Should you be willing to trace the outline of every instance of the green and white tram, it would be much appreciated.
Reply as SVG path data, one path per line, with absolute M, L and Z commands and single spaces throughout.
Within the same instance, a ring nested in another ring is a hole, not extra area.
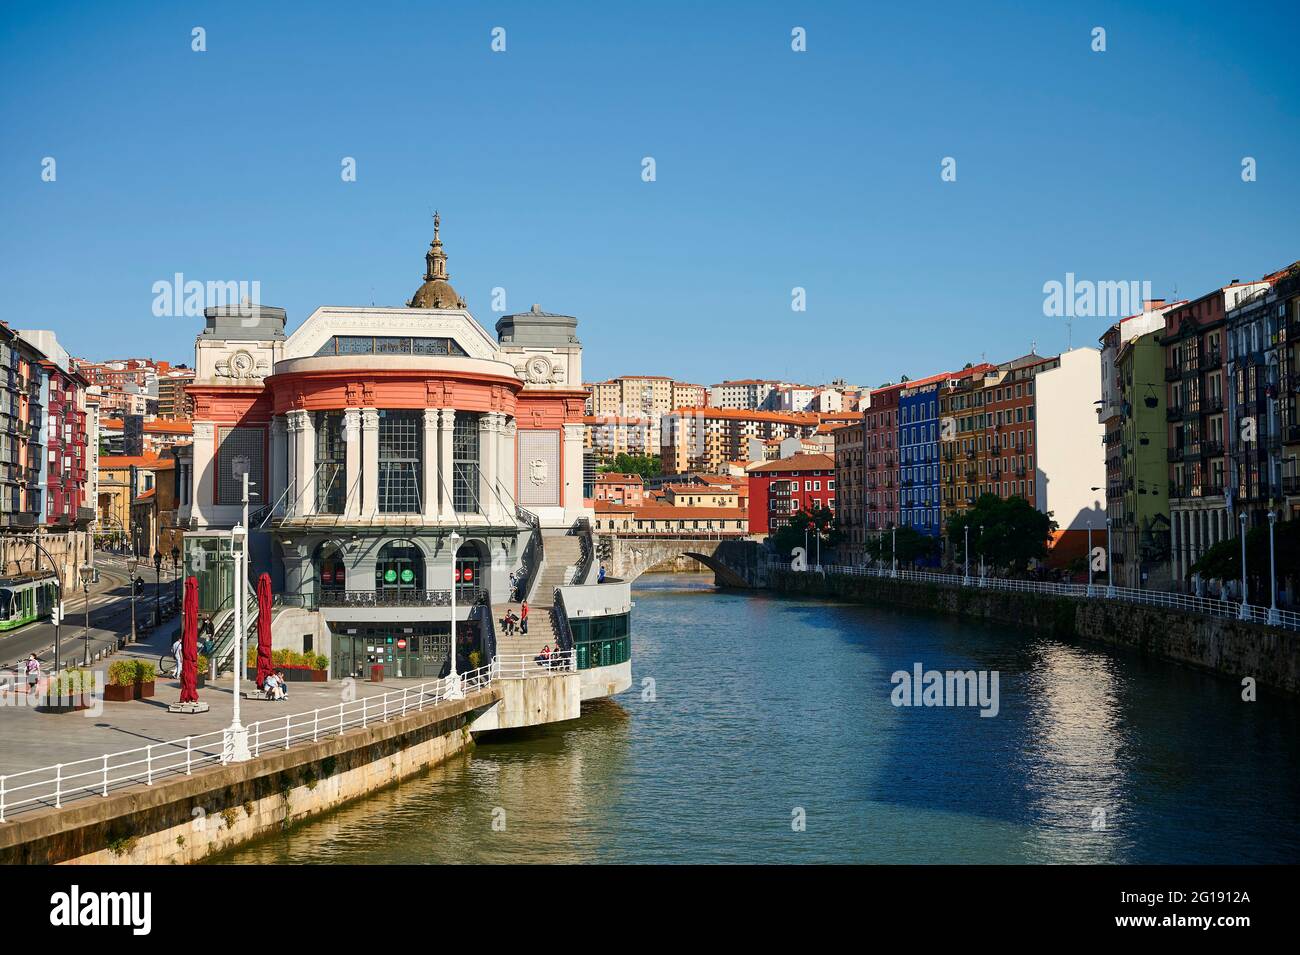
M 0 632 L 10 631 L 42 618 L 50 617 L 58 596 L 57 578 L 50 572 L 37 572 L 0 578 Z

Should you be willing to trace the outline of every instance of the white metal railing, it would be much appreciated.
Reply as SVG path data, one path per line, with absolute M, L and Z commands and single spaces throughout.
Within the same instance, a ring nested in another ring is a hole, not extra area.
M 555 672 L 572 671 L 576 668 L 575 650 L 556 650 L 546 656 L 525 654 L 495 657 L 494 664 L 497 668 L 495 674 L 497 679 L 516 679 L 549 675 Z
M 1224 618 L 1233 618 L 1300 631 L 1300 612 L 1279 609 L 1274 612 L 1274 620 L 1270 623 L 1270 608 L 1219 599 L 1200 597 L 1164 591 L 1121 587 L 1108 587 L 1104 581 L 1090 585 L 1000 578 L 973 574 L 968 579 L 964 575 L 915 570 L 892 570 L 887 566 L 862 566 L 826 564 L 821 566 L 809 565 L 803 572 L 821 574 L 827 573 L 913 580 L 1007 591 L 1035 592 L 1087 599 L 1109 599 L 1156 606 Z M 788 562 L 768 559 L 768 569 L 794 571 Z
M 137 748 L 0 776 L 0 822 L 6 822 L 7 815 L 24 808 L 61 807 L 67 802 L 94 796 L 107 797 L 112 790 L 140 783 L 151 785 L 163 778 L 191 774 L 196 767 L 222 762 L 227 729 Z M 298 743 L 313 742 L 356 728 L 402 716 L 485 687 L 501 677 L 497 659 L 491 663 L 459 675 L 454 682 L 450 676 L 438 680 L 299 713 L 257 721 L 248 725 L 248 746 L 254 758 L 265 752 L 287 749 Z M 507 662 L 508 670 L 517 666 L 513 660 Z

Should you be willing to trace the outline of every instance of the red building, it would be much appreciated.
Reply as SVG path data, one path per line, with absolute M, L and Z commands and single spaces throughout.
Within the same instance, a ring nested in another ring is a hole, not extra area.
M 796 454 L 791 457 L 758 465 L 749 470 L 750 507 L 749 512 L 750 535 L 765 535 L 789 522 L 791 516 L 798 511 L 825 507 L 835 512 L 836 502 L 834 457 L 824 454 Z
M 45 405 L 47 420 L 45 459 L 43 467 L 46 489 L 46 524 L 55 529 L 85 527 L 93 515 L 93 504 L 86 499 L 88 477 L 87 430 L 85 403 L 85 390 L 88 383 L 79 373 L 66 371 L 53 361 L 46 360 L 41 362 L 46 382 Z
M 594 484 L 593 494 L 596 501 L 605 501 L 615 504 L 631 506 L 638 506 L 644 501 L 644 482 L 639 474 L 608 472 L 597 475 Z
M 866 513 L 865 523 L 868 530 L 879 530 L 895 526 L 898 522 L 898 500 L 899 468 L 897 443 L 899 396 L 905 384 L 896 384 L 873 390 L 870 394 L 870 404 L 864 413 L 863 451 L 864 467 L 864 494 Z

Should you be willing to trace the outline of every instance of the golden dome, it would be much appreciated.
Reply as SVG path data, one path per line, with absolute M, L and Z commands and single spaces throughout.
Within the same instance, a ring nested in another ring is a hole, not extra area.
M 426 254 L 426 270 L 423 283 L 417 290 L 408 303 L 408 307 L 431 309 L 465 309 L 465 302 L 456 292 L 449 282 L 449 276 L 446 269 L 446 257 L 439 234 L 440 216 L 435 211 L 434 220 L 434 237 Z

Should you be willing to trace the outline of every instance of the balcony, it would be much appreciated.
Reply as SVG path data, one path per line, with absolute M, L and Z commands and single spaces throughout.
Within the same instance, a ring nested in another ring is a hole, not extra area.
M 1204 399 L 1201 403 L 1200 414 L 1205 415 L 1210 415 L 1223 412 L 1223 396 L 1211 396 Z
M 1166 366 L 1164 378 L 1166 382 L 1177 382 L 1181 377 L 1181 369 L 1176 366 Z
M 451 606 L 451 589 L 433 590 L 418 589 L 340 590 L 329 589 L 321 592 L 317 597 L 318 607 L 356 608 L 431 607 Z M 484 593 L 480 588 L 462 586 L 457 589 L 457 604 L 463 606 L 469 606 L 479 602 Z
M 1167 461 L 1171 463 L 1180 462 L 1184 460 L 1184 448 L 1169 448 L 1167 454 Z
M 1222 365 L 1222 356 L 1220 351 L 1216 349 L 1201 355 L 1199 360 L 1198 367 L 1200 370 L 1217 368 Z
M 1184 412 L 1182 407 L 1174 407 L 1172 406 L 1167 408 L 1166 413 L 1166 421 L 1173 422 L 1182 420 L 1184 416 Z

